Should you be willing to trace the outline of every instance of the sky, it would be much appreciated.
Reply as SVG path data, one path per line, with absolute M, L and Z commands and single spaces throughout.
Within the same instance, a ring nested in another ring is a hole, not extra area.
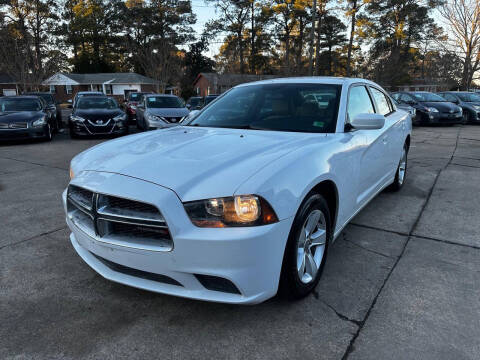
M 204 26 L 208 21 L 217 17 L 217 15 L 215 12 L 215 8 L 213 4 L 208 4 L 203 0 L 191 0 L 192 4 L 193 11 L 197 17 L 197 23 L 193 27 L 198 36 L 203 32 Z M 205 54 L 212 58 L 217 54 L 220 44 L 214 41 L 210 45 L 208 54 Z M 219 37 L 218 42 L 222 39 Z

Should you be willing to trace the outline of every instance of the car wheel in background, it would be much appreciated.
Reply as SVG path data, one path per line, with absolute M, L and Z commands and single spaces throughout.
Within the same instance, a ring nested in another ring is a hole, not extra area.
M 332 236 L 331 217 L 326 200 L 320 195 L 315 193 L 308 196 L 301 206 L 295 218 L 290 232 L 285 251 L 282 268 L 279 287 L 279 294 L 291 300 L 303 298 L 313 291 L 321 278 L 327 256 L 329 243 Z
M 45 131 L 45 140 L 47 141 L 51 141 L 53 137 L 53 132 L 52 127 L 49 122 L 48 124 L 47 122 L 47 129 Z
M 408 147 L 406 143 L 405 142 L 402 152 L 401 158 L 398 166 L 394 181 L 389 187 L 388 189 L 392 191 L 399 191 L 403 186 L 404 185 L 407 173 L 408 163 Z

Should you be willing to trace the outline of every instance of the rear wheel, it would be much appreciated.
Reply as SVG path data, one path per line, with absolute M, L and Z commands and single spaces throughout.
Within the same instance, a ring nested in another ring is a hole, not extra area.
M 328 250 L 329 241 L 332 235 L 331 226 L 331 218 L 327 203 L 321 195 L 317 194 L 311 194 L 303 203 L 294 220 L 285 251 L 280 282 L 279 291 L 280 295 L 293 300 L 303 298 L 313 291 L 320 279 L 323 271 Z
M 403 148 L 401 157 L 397 170 L 395 177 L 394 182 L 390 185 L 389 190 L 394 191 L 399 191 L 403 186 L 404 185 L 407 173 L 408 157 L 408 147 L 406 143 L 405 143 Z

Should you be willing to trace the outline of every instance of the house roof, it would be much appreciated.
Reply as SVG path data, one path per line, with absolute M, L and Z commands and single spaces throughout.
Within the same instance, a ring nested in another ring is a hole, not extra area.
M 15 79 L 9 75 L 5 73 L 0 73 L 0 84 L 15 84 L 17 83 Z
M 158 82 L 151 78 L 135 73 L 92 73 L 88 74 L 68 73 L 58 73 L 43 82 L 46 84 L 56 84 L 66 80 L 80 85 L 99 84 L 157 84 Z
M 206 73 L 200 73 L 194 82 L 195 85 L 198 80 L 202 77 L 206 78 L 209 83 L 213 85 L 220 86 L 233 86 L 244 83 L 268 79 L 272 79 L 278 77 L 274 75 L 266 75 L 244 74 L 228 74 Z

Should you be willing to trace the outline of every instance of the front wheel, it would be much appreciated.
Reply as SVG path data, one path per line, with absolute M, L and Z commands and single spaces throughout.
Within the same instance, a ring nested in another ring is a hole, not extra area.
M 322 275 L 327 255 L 329 242 L 332 236 L 331 222 L 331 218 L 327 203 L 321 195 L 317 194 L 311 194 L 303 203 L 294 220 L 285 251 L 280 281 L 279 294 L 292 300 L 303 298 L 313 291 L 318 283 Z
M 45 141 L 51 141 L 53 137 L 53 131 L 51 126 L 50 123 L 47 123 L 47 129 L 45 131 L 45 135 L 44 137 Z
M 404 144 L 400 161 L 397 170 L 395 177 L 394 182 L 390 185 L 389 190 L 394 191 L 399 191 L 403 186 L 404 185 L 407 173 L 408 157 L 408 149 L 407 144 Z

